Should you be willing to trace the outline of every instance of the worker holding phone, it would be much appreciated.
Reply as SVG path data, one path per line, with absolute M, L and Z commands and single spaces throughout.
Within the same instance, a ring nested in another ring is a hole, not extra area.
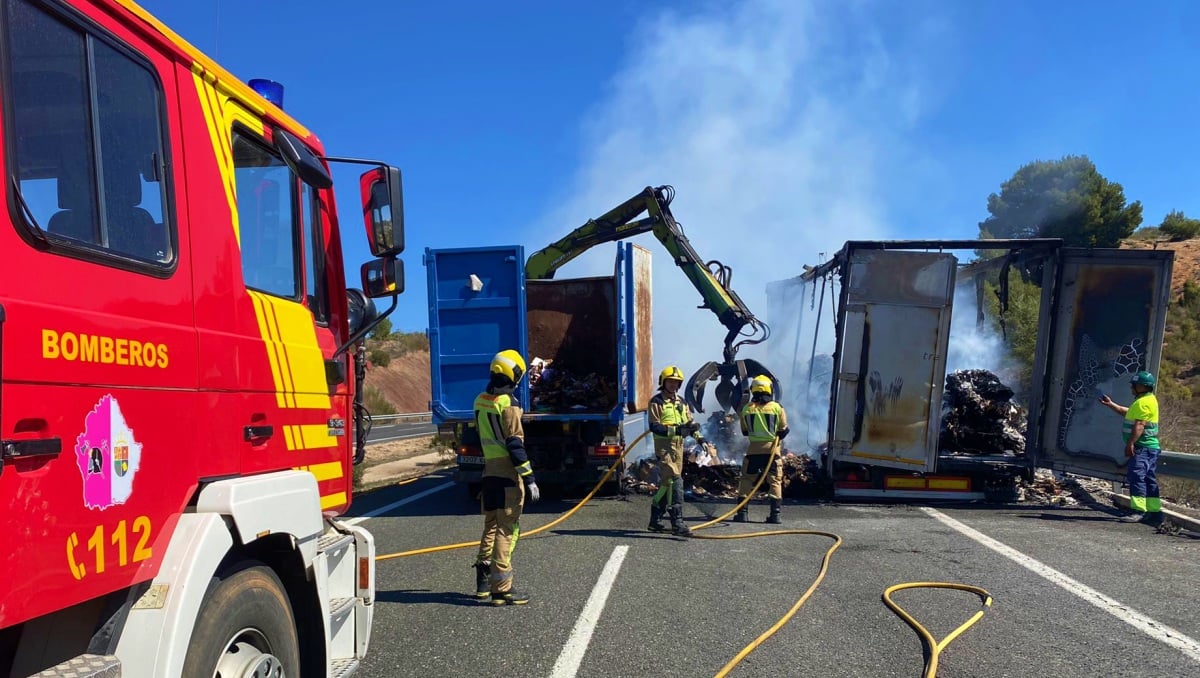
M 1125 445 L 1125 456 L 1129 459 L 1126 476 L 1130 494 L 1130 512 L 1121 519 L 1126 522 L 1144 522 L 1151 525 L 1160 525 L 1162 520 L 1161 500 L 1156 475 L 1156 466 L 1160 455 L 1159 428 L 1159 406 L 1154 391 L 1157 379 L 1148 372 L 1140 370 L 1131 380 L 1130 387 L 1135 399 L 1127 408 L 1116 403 L 1106 394 L 1100 394 L 1099 402 L 1115 412 L 1124 415 L 1122 434 Z

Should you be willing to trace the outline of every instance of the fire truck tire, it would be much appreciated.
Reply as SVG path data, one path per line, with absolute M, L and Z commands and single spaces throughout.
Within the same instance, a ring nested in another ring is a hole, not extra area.
M 211 583 L 203 601 L 185 659 L 183 675 L 228 678 L 256 676 L 300 676 L 300 664 L 298 640 L 291 606 L 283 585 L 271 569 L 259 563 L 247 561 L 232 568 Z

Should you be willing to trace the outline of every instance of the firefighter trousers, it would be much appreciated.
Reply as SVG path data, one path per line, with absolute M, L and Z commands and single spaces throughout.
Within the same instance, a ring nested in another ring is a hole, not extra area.
M 671 511 L 674 520 L 674 511 L 682 516 L 683 498 L 684 489 L 682 476 L 683 468 L 683 460 L 682 439 L 673 439 L 668 442 L 656 440 L 656 455 L 659 462 L 660 478 L 659 489 L 652 497 L 652 503 L 664 513 Z
M 783 468 L 777 455 L 769 469 L 765 468 L 771 454 L 749 454 L 744 457 L 742 467 L 742 473 L 739 483 L 739 495 L 743 497 L 750 493 L 754 488 L 761 474 L 765 472 L 769 474 L 759 490 L 766 490 L 770 498 L 782 499 Z
M 522 482 L 503 478 L 487 477 L 482 480 L 481 505 L 484 524 L 476 562 L 491 562 L 489 584 L 492 593 L 504 593 L 512 590 L 513 580 L 512 555 L 520 534 L 519 519 L 523 509 L 524 489 Z
M 1142 447 L 1136 447 L 1134 456 L 1129 459 L 1127 467 L 1127 482 L 1129 486 L 1130 498 L 1130 508 L 1135 511 L 1147 513 L 1156 513 L 1161 512 L 1161 503 L 1159 487 L 1156 476 L 1156 468 L 1159 457 L 1160 450 Z
M 657 491 L 652 497 L 652 504 L 662 513 L 670 512 L 673 521 L 677 513 L 682 516 L 683 500 L 683 480 L 680 476 L 663 477 Z

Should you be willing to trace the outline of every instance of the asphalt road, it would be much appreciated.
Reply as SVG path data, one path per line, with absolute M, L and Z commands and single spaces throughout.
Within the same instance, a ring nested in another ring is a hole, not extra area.
M 886 586 L 909 581 L 951 581 L 984 587 L 995 599 L 983 618 L 942 652 L 938 676 L 1005 677 L 1200 676 L 1200 536 L 1162 536 L 1144 525 L 1118 523 L 1104 507 L 1069 507 L 944 505 L 932 507 L 812 503 L 784 505 L 784 527 L 830 531 L 844 538 L 820 587 L 786 626 L 752 653 L 730 675 L 919 676 L 924 662 L 920 637 L 880 601 Z M 645 532 L 648 497 L 598 498 L 553 531 L 520 541 L 514 557 L 517 587 L 534 598 L 527 607 L 489 608 L 473 601 L 472 548 L 379 562 L 374 632 L 361 675 L 710 676 L 789 609 L 813 580 L 831 540 L 820 536 L 780 536 L 728 541 L 679 539 Z M 476 506 L 443 474 L 356 498 L 353 515 L 379 514 L 362 522 L 374 533 L 380 553 L 477 539 L 481 525 Z M 981 608 L 979 598 L 957 590 L 919 590 L 898 592 L 894 598 L 940 639 Z M 530 507 L 521 525 L 527 532 L 569 508 L 572 502 L 546 500 Z M 721 534 L 762 531 L 771 526 L 730 523 L 703 532 Z M 721 506 L 696 502 L 685 507 L 694 525 Z M 765 518 L 765 506 L 752 508 L 751 519 Z
M 367 439 L 369 443 L 386 442 L 424 435 L 431 435 L 436 431 L 436 427 L 431 423 L 410 423 L 383 425 L 379 424 L 373 425 Z

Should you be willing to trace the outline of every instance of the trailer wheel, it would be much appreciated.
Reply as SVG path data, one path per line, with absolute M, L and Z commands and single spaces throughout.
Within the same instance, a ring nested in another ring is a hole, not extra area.
M 996 479 L 985 481 L 984 488 L 985 502 L 989 503 L 1002 504 L 1016 503 L 1020 498 L 1017 479 L 1016 477 L 1004 477 Z
M 287 595 L 279 579 L 269 567 L 255 563 L 245 563 L 210 584 L 194 628 L 185 660 L 183 675 L 219 678 L 281 678 L 300 676 L 299 648 L 292 609 Z

